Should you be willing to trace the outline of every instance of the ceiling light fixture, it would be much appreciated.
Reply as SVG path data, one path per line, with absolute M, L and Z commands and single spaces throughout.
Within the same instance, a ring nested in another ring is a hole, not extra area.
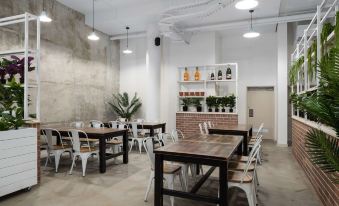
M 92 21 L 93 19 L 92 26 L 92 31 L 88 37 L 89 40 L 96 41 L 100 39 L 95 32 L 94 27 L 94 22 L 95 18 L 94 17 L 95 17 L 94 8 L 94 0 L 92 0 L 92 13 L 93 11 L 92 15 L 93 15 Z
M 255 10 L 249 10 L 249 11 L 251 15 L 250 31 L 244 34 L 243 33 L 243 37 L 248 38 L 255 38 L 260 36 L 260 33 L 256 32 L 253 30 L 253 27 L 252 20 L 253 22 L 252 15 L 254 11 Z
M 43 0 L 43 9 L 39 17 L 40 21 L 43 22 L 50 22 L 53 20 L 49 17 L 48 16 L 45 10 L 46 10 L 45 7 L 45 1 Z
M 128 45 L 129 41 L 128 36 L 128 32 L 130 28 L 130 27 L 127 26 L 126 29 L 127 33 L 126 31 L 127 35 L 127 46 L 125 50 L 123 50 L 124 55 L 125 54 L 130 54 L 134 52 L 131 50 L 129 50 Z
M 258 6 L 258 1 L 256 0 L 240 0 L 242 1 L 238 1 L 235 6 L 237 9 L 244 10 L 252 9 Z

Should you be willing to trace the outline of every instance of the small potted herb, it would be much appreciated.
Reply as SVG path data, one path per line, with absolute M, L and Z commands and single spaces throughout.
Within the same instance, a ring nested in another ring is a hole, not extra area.
M 196 108 L 197 112 L 202 112 L 202 109 L 201 98 L 195 98 L 197 99 L 193 99 L 192 102 L 193 104 Z
M 190 106 L 192 102 L 190 98 L 184 98 L 182 99 L 183 111 L 186 112 L 188 111 L 188 107 Z
M 206 98 L 206 103 L 208 107 L 208 111 L 211 112 L 213 111 L 212 108 L 215 104 L 216 98 L 214 96 L 210 96 Z
M 232 113 L 233 113 L 233 109 L 235 106 L 236 102 L 236 98 L 233 93 L 231 96 L 228 96 L 228 102 L 229 112 Z
M 214 103 L 215 111 L 215 112 L 219 112 L 220 111 L 219 108 L 221 105 L 221 98 L 220 97 L 216 97 L 215 104 Z
M 220 105 L 222 108 L 222 112 L 226 112 L 225 106 L 226 108 L 228 104 L 228 98 L 226 95 L 225 97 L 221 97 L 219 101 L 220 101 Z

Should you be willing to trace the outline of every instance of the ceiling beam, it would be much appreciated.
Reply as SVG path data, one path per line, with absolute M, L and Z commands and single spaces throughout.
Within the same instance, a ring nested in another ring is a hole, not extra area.
M 256 26 L 266 25 L 270 25 L 282 23 L 294 22 L 301 21 L 310 20 L 314 17 L 315 13 L 311 13 L 301 14 L 285 16 L 277 17 L 270 17 L 254 19 L 253 21 L 253 25 Z M 218 31 L 223 30 L 238 28 L 243 28 L 248 27 L 249 23 L 249 20 L 240 20 L 242 21 L 229 22 L 199 26 L 191 27 L 186 28 L 185 31 L 196 32 Z M 146 36 L 146 32 L 140 32 L 132 34 L 129 35 L 130 38 L 135 38 L 144 37 Z M 124 34 L 118 34 L 120 35 L 115 35 L 111 36 L 110 40 L 115 40 L 126 39 L 126 35 Z

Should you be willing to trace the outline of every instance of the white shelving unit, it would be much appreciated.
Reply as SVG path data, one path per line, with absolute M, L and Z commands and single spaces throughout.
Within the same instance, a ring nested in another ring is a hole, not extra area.
M 30 98 L 35 107 L 36 120 L 40 122 L 40 19 L 36 16 L 26 12 L 26 13 L 19 15 L 9 17 L 1 18 L 0 21 L 0 27 L 4 26 L 8 26 L 23 23 L 24 25 L 24 39 L 22 47 L 23 48 L 10 50 L 0 51 L 0 58 L 5 57 L 12 55 L 17 55 L 25 58 L 24 67 L 24 75 L 25 81 L 23 85 L 24 89 L 24 120 L 34 120 L 34 118 L 30 118 L 29 105 L 30 104 L 29 99 Z M 33 71 L 36 74 L 32 76 L 28 74 L 33 72 L 28 71 L 28 57 L 34 57 L 34 62 L 35 70 Z M 32 43 L 30 39 L 30 31 L 33 31 L 36 30 L 36 40 Z M 32 23 L 35 23 L 35 30 L 30 29 Z M 34 48 L 30 48 L 29 45 L 34 45 Z M 33 101 L 32 96 L 34 96 L 35 101 Z
M 198 98 L 202 99 L 203 112 L 207 112 L 208 110 L 206 103 L 206 98 L 209 96 L 213 96 L 218 97 L 227 96 L 233 94 L 236 96 L 236 105 L 234 109 L 234 113 L 237 114 L 238 102 L 238 63 L 224 63 L 220 64 L 197 66 L 184 66 L 178 67 L 177 95 L 178 95 L 177 111 L 180 112 L 182 111 L 181 104 L 181 100 L 184 98 Z M 223 80 L 212 80 L 210 78 L 212 71 L 217 79 L 218 70 L 221 70 L 223 74 Z M 226 70 L 229 65 L 232 71 L 232 79 L 227 80 L 225 77 Z M 196 67 L 198 67 L 201 75 L 201 80 L 197 81 L 194 80 L 194 74 L 196 70 Z M 190 75 L 190 81 L 184 81 L 183 78 L 186 67 Z M 205 94 L 202 96 L 190 95 L 194 92 L 202 92 Z M 188 96 L 184 94 L 180 97 L 180 92 L 187 93 L 188 91 Z
M 317 45 L 317 57 L 316 62 L 320 61 L 322 56 L 321 43 L 321 34 L 323 26 L 329 19 L 333 17 L 332 13 L 338 11 L 338 0 L 334 0 L 329 6 L 327 0 L 323 0 L 321 4 L 317 6 L 317 11 L 307 28 L 304 30 L 304 34 L 296 45 L 296 49 L 294 51 L 291 55 L 291 65 L 301 57 L 304 57 L 304 62 L 302 68 L 298 74 L 296 84 L 291 86 L 292 93 L 295 92 L 298 94 L 304 94 L 308 92 L 316 91 L 319 83 L 319 79 L 318 77 L 319 73 L 318 68 L 314 78 L 310 80 L 308 73 L 308 62 L 307 58 L 308 50 L 312 45 L 312 41 L 316 41 Z M 324 44 L 327 44 L 335 39 L 335 35 L 334 30 L 327 38 L 327 42 Z M 300 117 L 300 110 L 295 110 L 292 105 L 292 116 Z M 305 114 L 303 119 L 307 120 L 307 114 Z M 312 53 L 311 57 L 314 57 L 315 53 Z M 333 20 L 335 22 L 335 16 Z

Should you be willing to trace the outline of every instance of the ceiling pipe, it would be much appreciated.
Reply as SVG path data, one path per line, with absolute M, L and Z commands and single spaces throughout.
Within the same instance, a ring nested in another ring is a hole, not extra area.
M 280 23 L 296 22 L 301 21 L 310 20 L 314 17 L 315 13 L 307 13 L 305 14 L 291 15 L 287 16 L 277 17 L 273 17 L 254 19 L 253 21 L 253 25 L 255 26 L 268 25 L 272 25 Z M 201 26 L 191 27 L 185 29 L 185 31 L 196 32 L 217 31 L 238 28 L 247 28 L 248 26 L 248 20 L 244 20 L 240 21 L 232 22 L 227 22 L 218 24 Z M 146 32 L 138 32 L 140 33 L 135 33 L 130 35 L 129 38 L 135 38 L 144 37 L 146 36 Z M 115 35 L 110 38 L 112 40 L 117 40 L 124 39 L 127 37 L 123 34 L 118 34 L 120 35 Z M 334 13 L 331 13 L 330 16 L 334 16 Z

